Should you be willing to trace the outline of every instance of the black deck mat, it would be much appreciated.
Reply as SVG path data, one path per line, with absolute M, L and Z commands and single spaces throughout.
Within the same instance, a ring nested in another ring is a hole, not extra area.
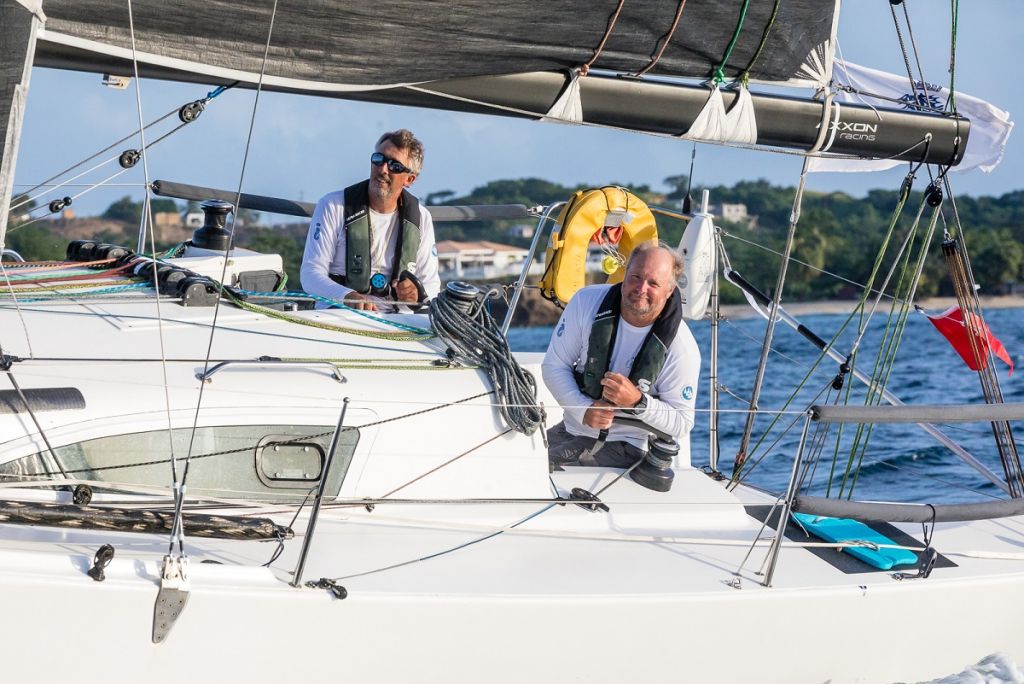
M 878 569 L 836 548 L 812 547 L 806 549 L 845 574 L 914 572 L 917 566 L 901 566 L 888 570 Z M 920 549 L 925 548 L 923 543 L 889 523 L 863 523 L 899 545 Z M 762 523 L 772 513 L 768 525 L 776 530 L 781 506 L 772 511 L 772 505 L 749 505 L 745 507 L 746 514 Z M 791 520 L 786 527 L 785 539 L 798 542 L 817 542 L 822 540 L 807 533 Z M 934 566 L 936 568 L 958 567 L 956 563 L 938 553 Z

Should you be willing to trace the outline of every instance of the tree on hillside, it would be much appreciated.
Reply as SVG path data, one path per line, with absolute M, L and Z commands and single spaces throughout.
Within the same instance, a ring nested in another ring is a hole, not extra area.
M 138 224 L 141 220 L 143 201 L 133 201 L 130 196 L 124 196 L 110 205 L 101 216 L 106 219 Z M 174 200 L 166 198 L 157 198 L 150 201 L 151 210 L 155 213 L 168 212 L 179 212 L 179 207 Z
M 1021 275 L 1021 268 L 1024 263 L 1024 247 L 1014 240 L 1008 229 L 981 232 L 970 236 L 972 270 L 977 276 L 983 292 L 987 294 L 1005 294 L 1009 284 L 1018 282 Z
M 137 223 L 141 220 L 141 204 L 132 200 L 130 196 L 125 196 L 109 205 L 101 216 L 106 219 Z
M 258 227 L 250 230 L 240 232 L 237 237 L 238 246 L 264 253 L 279 254 L 282 258 L 285 271 L 289 278 L 288 288 L 294 290 L 299 289 L 299 276 L 304 244 L 291 236 L 281 234 L 278 230 Z
M 672 201 L 680 201 L 684 199 L 689 189 L 690 181 L 690 177 L 686 174 L 668 176 L 664 180 L 665 185 L 671 188 L 665 199 Z
M 62 260 L 66 253 L 67 240 L 52 234 L 49 228 L 41 223 L 37 223 L 9 232 L 6 237 L 6 247 L 15 250 L 27 261 Z

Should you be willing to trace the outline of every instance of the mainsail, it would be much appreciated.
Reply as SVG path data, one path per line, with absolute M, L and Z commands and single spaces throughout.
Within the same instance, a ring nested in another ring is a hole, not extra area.
M 670 3 L 653 0 L 596 0 L 583 7 L 573 0 L 491 2 L 468 0 L 426 4 L 403 0 L 367 4 L 342 0 L 178 2 L 139 0 L 0 0 L 0 74 L 0 135 L 6 137 L 0 179 L 0 244 L 9 200 L 21 108 L 31 65 L 246 87 L 442 109 L 544 119 L 565 91 L 579 89 L 579 122 L 678 137 L 688 134 L 709 100 L 705 81 L 743 86 L 720 91 L 724 111 L 743 104 L 745 134 L 713 140 L 864 157 L 879 157 L 951 165 L 961 159 L 970 125 L 966 118 L 835 104 L 827 95 L 839 12 L 839 1 L 791 0 L 780 2 L 693 0 Z M 815 89 L 792 96 L 745 92 L 747 82 Z

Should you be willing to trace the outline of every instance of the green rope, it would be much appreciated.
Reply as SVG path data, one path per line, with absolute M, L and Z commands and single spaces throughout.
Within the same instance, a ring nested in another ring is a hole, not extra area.
M 137 279 L 133 278 L 122 277 L 117 279 L 99 279 L 105 282 L 79 282 L 61 283 L 43 284 L 33 288 L 28 288 L 20 287 L 14 290 L 15 294 L 24 293 L 33 295 L 38 294 L 42 295 L 46 294 L 53 295 L 55 291 L 63 291 L 82 290 L 107 286 L 111 286 L 112 283 L 117 282 L 131 283 Z M 11 287 L 16 283 L 7 283 L 7 290 L 0 290 L 10 295 Z M 27 284 L 31 283 L 22 283 L 22 285 Z
M 927 233 L 921 242 L 920 248 L 914 273 L 901 296 L 902 308 L 896 322 L 891 354 L 886 361 L 888 365 L 877 391 L 876 405 L 881 403 L 882 393 L 888 382 L 892 370 L 895 366 L 895 357 L 899 347 L 910 311 L 911 304 L 916 294 L 916 291 L 940 213 L 940 205 L 933 208 L 932 215 L 930 219 Z M 848 497 L 852 496 L 853 490 L 859 478 L 860 470 L 866 451 L 866 443 L 859 457 Z M 872 433 L 869 429 L 867 437 Z M 871 425 L 872 431 L 875 426 Z
M 54 293 L 50 292 L 45 292 L 25 291 L 18 293 L 28 295 L 28 297 L 24 297 L 11 295 L 9 291 L 0 291 L 0 300 L 16 300 L 23 303 L 42 301 L 49 301 L 65 299 L 69 296 L 61 292 Z M 99 296 L 127 291 L 127 290 L 144 288 L 149 286 L 148 283 L 134 283 L 125 285 L 115 286 L 100 289 L 81 292 L 79 296 Z
M 9 274 L 6 279 L 13 282 L 24 280 L 34 280 L 64 276 L 77 275 L 86 275 L 98 273 L 97 271 L 84 268 L 53 268 L 30 274 Z
M 951 0 L 951 38 L 950 53 L 949 72 L 950 76 L 949 95 L 946 105 L 951 112 L 956 114 L 955 91 L 954 85 L 955 79 L 955 64 L 956 44 L 958 24 L 958 8 L 959 0 Z
M 347 306 L 343 302 L 329 298 L 300 291 L 287 291 L 259 292 L 235 288 L 234 291 L 242 295 L 274 298 L 305 299 L 324 303 L 333 308 L 339 308 L 383 324 L 413 333 L 429 335 L 432 331 L 390 320 Z
M 721 84 L 726 80 L 723 70 L 729 59 L 735 46 L 742 28 L 747 10 L 749 6 L 750 0 L 744 0 L 737 25 L 732 38 L 726 50 L 721 62 L 714 70 L 714 80 L 716 84 Z
M 859 314 L 858 329 L 863 331 L 865 309 L 876 279 L 883 263 L 898 222 L 902 215 L 910 196 L 914 178 L 914 173 L 909 173 L 903 181 L 898 202 L 891 215 L 886 234 L 877 252 L 875 261 L 860 298 L 854 310 L 851 314 L 851 318 Z M 840 453 L 840 441 L 842 437 L 842 428 L 836 433 L 836 444 L 833 454 L 833 460 L 830 468 L 829 483 L 826 495 L 831 495 L 831 484 L 836 476 L 836 472 Z M 858 350 L 854 348 L 851 352 L 851 372 L 854 366 Z M 851 395 L 851 389 L 848 384 L 844 404 L 848 403 Z
M 258 313 L 275 319 L 330 331 L 393 341 L 420 341 L 429 339 L 434 337 L 434 332 L 418 328 L 419 332 L 392 332 L 368 330 L 334 325 L 318 321 L 290 315 L 286 313 L 244 301 L 237 297 L 229 289 L 223 288 L 223 294 L 228 300 L 240 308 L 251 312 Z
M 892 367 L 901 329 L 899 324 L 902 311 L 897 315 L 896 310 L 900 295 L 904 294 L 904 281 L 924 206 L 924 199 L 920 209 L 908 235 L 908 242 L 899 266 L 900 276 L 894 289 L 894 294 L 883 335 L 870 377 L 872 381 L 864 400 L 864 406 L 876 406 L 880 405 L 884 388 L 887 383 Z M 838 496 L 850 498 L 874 428 L 873 424 L 862 424 L 857 426 L 846 467 L 839 489 Z M 849 492 L 845 487 L 853 474 Z
M 911 172 L 904 179 L 897 204 L 890 218 L 887 233 L 877 254 L 876 259 L 860 299 L 850 314 L 812 364 L 810 369 L 784 403 L 781 410 L 785 411 L 793 401 L 821 362 L 855 316 L 860 315 L 859 325 L 863 327 L 863 313 L 878 273 L 883 263 L 887 249 L 911 192 L 914 176 Z M 754 457 L 783 414 L 778 412 L 760 437 L 748 451 L 747 461 L 734 472 L 733 480 L 738 481 L 749 474 L 754 465 L 747 467 L 747 463 L 754 463 Z M 835 469 L 839 453 L 837 446 L 830 474 L 830 484 L 835 474 Z M 856 354 L 854 349 L 851 356 L 851 363 Z
M 429 371 L 444 370 L 476 370 L 477 366 L 473 365 L 451 364 L 445 359 L 440 358 L 430 359 L 381 359 L 359 358 L 340 358 L 336 359 L 326 358 L 282 357 L 282 361 L 297 362 L 327 362 L 338 368 L 353 370 L 425 370 Z
M 759 44 L 753 56 L 739 79 L 745 88 L 749 83 L 749 73 L 759 58 L 767 42 L 768 37 L 775 22 L 781 4 L 781 0 L 775 0 L 772 12 L 768 22 L 765 27 Z

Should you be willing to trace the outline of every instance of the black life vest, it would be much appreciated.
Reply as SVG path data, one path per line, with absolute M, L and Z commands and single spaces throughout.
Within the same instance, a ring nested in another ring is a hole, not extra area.
M 611 287 L 598 308 L 589 338 L 586 360 L 583 371 L 574 373 L 581 392 L 594 399 L 600 399 L 603 391 L 601 380 L 609 368 L 613 352 L 621 308 L 621 283 Z M 647 392 L 661 373 L 668 351 L 682 322 L 681 298 L 678 288 L 674 288 L 662 311 L 652 325 L 634 360 L 628 376 L 631 382 Z
M 331 276 L 340 283 L 362 294 L 368 293 L 372 290 L 371 279 L 375 271 L 383 268 L 383 264 L 371 264 L 371 227 L 369 213 L 369 179 L 345 188 L 344 193 L 344 226 L 346 234 L 346 273 L 342 276 Z M 393 257 L 391 279 L 396 278 L 404 269 L 414 272 L 421 236 L 419 201 L 403 187 L 398 205 L 400 227 Z

